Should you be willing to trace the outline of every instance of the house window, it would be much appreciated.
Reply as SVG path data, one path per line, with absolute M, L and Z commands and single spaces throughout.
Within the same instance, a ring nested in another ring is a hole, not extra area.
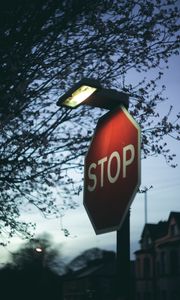
M 147 257 L 145 257 L 143 263 L 143 276 L 146 278 L 150 277 L 150 259 Z
M 160 262 L 158 260 L 156 263 L 156 268 L 157 276 L 161 275 L 160 274 Z
M 149 235 L 145 235 L 143 239 L 143 249 L 149 248 L 152 244 L 152 241 L 150 236 Z
M 178 273 L 178 263 L 179 265 L 178 258 L 178 254 L 176 250 L 172 250 L 170 253 L 170 274 L 173 275 L 177 275 Z
M 147 242 L 148 245 L 151 245 L 152 242 L 150 237 L 148 237 Z
M 136 294 L 136 300 L 141 300 L 141 294 L 142 293 L 138 292 Z
M 136 277 L 139 278 L 141 277 L 141 272 L 140 263 L 140 259 L 139 257 L 136 261 Z
M 171 294 L 171 299 L 175 300 L 179 300 L 180 298 L 180 292 L 178 291 L 172 291 Z
M 151 293 L 149 292 L 144 292 L 144 300 L 151 300 Z
M 167 291 L 166 290 L 162 290 L 161 295 L 161 300 L 167 300 Z
M 173 236 L 177 235 L 178 233 L 178 231 L 177 224 L 171 224 L 170 227 L 170 235 Z
M 165 273 L 165 252 L 161 252 L 160 257 L 160 259 L 161 263 L 160 261 L 161 267 L 161 275 L 164 275 Z

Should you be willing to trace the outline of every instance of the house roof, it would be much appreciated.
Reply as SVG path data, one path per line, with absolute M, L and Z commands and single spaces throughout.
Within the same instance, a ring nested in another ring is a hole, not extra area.
M 102 260 L 95 260 L 90 262 L 84 267 L 76 271 L 72 271 L 72 272 L 66 274 L 66 279 L 70 280 L 74 278 L 78 279 L 86 277 L 92 277 L 90 276 L 97 277 L 105 277 L 114 276 L 116 273 L 116 267 L 115 258 L 114 260 L 110 260 L 107 262 L 106 262 Z
M 68 273 L 64 276 L 64 278 L 66 281 L 77 280 L 88 277 L 89 278 L 111 278 L 116 277 L 117 273 L 117 262 L 115 258 L 108 261 L 100 260 L 96 260 L 92 261 L 85 266 L 87 267 L 84 267 L 76 271 L 72 271 Z M 131 261 L 130 264 L 131 275 L 134 274 L 134 261 Z
M 105 277 L 114 276 L 116 272 L 116 266 L 115 261 L 111 261 L 106 263 L 103 262 L 98 265 L 93 265 L 88 266 L 80 271 L 78 275 L 77 273 L 77 278 L 80 278 L 88 276 Z
M 168 222 L 166 221 L 161 221 L 156 224 L 149 223 L 145 225 L 143 230 L 142 235 L 141 237 L 143 238 L 145 232 L 148 231 L 152 240 L 153 241 L 163 236 L 167 233 L 168 226 Z
M 150 223 L 145 224 L 144 228 L 141 235 L 141 239 L 140 241 L 141 243 L 143 239 L 145 234 L 149 233 L 151 240 L 154 241 L 158 239 L 160 239 L 166 236 L 168 232 L 168 229 L 170 221 L 173 217 L 175 219 L 178 226 L 180 229 L 180 212 L 174 212 L 172 211 L 169 215 L 169 217 L 167 221 L 161 221 L 156 224 Z

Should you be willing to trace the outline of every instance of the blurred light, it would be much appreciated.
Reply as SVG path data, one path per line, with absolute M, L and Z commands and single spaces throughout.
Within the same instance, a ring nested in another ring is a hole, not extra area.
M 37 246 L 35 250 L 37 250 L 35 251 L 39 253 L 43 252 L 42 248 L 38 247 Z

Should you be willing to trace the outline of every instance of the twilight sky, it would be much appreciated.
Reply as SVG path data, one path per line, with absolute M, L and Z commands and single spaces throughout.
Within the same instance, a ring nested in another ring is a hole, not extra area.
M 116 251 L 116 232 L 106 234 L 96 235 L 93 229 L 82 203 L 82 193 L 78 198 L 78 202 L 82 204 L 75 210 L 68 211 L 62 219 L 48 220 L 44 219 L 39 213 L 34 211 L 22 215 L 23 219 L 37 222 L 37 233 L 48 232 L 53 236 L 55 243 L 63 245 L 62 249 L 65 257 L 74 257 L 88 248 L 97 247 Z M 172 168 L 167 165 L 163 157 L 153 157 L 146 160 L 142 160 L 141 184 L 141 188 L 153 186 L 147 193 L 148 207 L 148 223 L 154 223 L 163 220 L 167 220 L 171 211 L 180 211 L 180 142 L 170 139 L 168 141 L 172 151 L 177 155 L 174 161 L 179 165 L 175 168 Z M 173 107 L 172 115 L 176 115 L 180 110 L 180 57 L 175 57 L 170 60 L 169 67 L 163 78 L 162 83 L 166 85 L 166 94 L 169 99 L 158 107 L 160 112 L 168 112 L 168 108 L 172 103 Z M 133 254 L 139 247 L 138 243 L 144 224 L 144 194 L 137 194 L 131 206 L 130 227 L 131 258 L 134 258 Z M 13 251 L 22 241 L 18 238 L 13 238 L 11 244 L 6 248 L 0 247 L 0 263 L 6 261 L 9 252 Z M 70 231 L 70 236 L 66 238 L 61 230 L 61 224 Z M 128 79 L 133 82 L 133 77 Z

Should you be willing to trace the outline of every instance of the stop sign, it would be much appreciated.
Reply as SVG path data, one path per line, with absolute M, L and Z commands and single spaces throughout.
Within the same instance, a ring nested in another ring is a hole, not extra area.
M 96 233 L 97 234 L 118 230 L 123 222 L 126 215 L 140 185 L 140 127 L 124 107 L 123 106 L 107 114 L 99 119 L 96 129 L 89 148 L 85 158 L 84 185 L 84 196 L 83 203 Z

